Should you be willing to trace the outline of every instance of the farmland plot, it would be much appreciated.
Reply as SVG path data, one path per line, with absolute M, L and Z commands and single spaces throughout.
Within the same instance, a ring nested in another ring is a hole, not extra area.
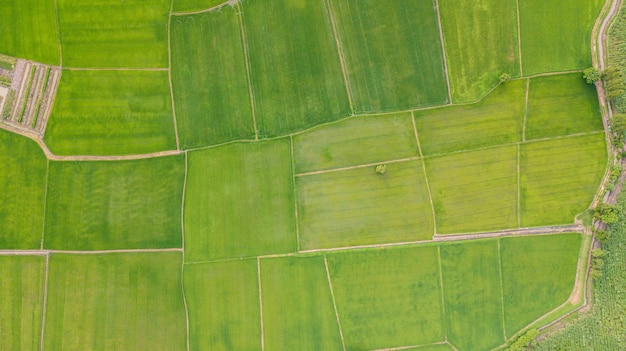
M 50 261 L 44 347 L 48 350 L 129 350 L 178 350 L 185 351 L 185 314 L 181 284 L 181 253 L 127 253 L 123 254 L 89 255 L 52 255 Z
M 5 131 L 0 129 L 0 163 L 2 171 L 0 173 L 0 193 L 2 197 L 0 204 L 0 223 L 2 223 L 2 230 L 0 230 L 0 249 L 35 249 L 39 248 L 43 229 L 47 167 L 47 162 L 44 154 L 36 143 L 21 136 Z
M 329 18 L 323 1 L 289 0 L 248 0 L 242 3 L 244 30 L 248 49 L 252 85 L 256 106 L 256 116 L 260 136 L 278 136 L 348 116 L 351 112 L 340 62 Z
M 193 11 L 200 11 L 208 9 L 225 3 L 225 0 L 174 0 L 173 10 L 178 12 Z
M 41 331 L 45 274 L 45 264 L 46 258 L 42 256 L 0 256 L 0 306 L 0 348 L 4 350 L 39 350 Z
M 358 1 L 342 0 L 327 0 L 330 6 L 331 17 L 336 23 L 338 35 L 337 39 L 344 56 L 349 85 L 354 101 L 354 112 L 379 112 L 443 104 L 448 103 L 446 79 L 444 73 L 443 57 L 434 0 L 420 1 L 410 1 L 394 0 L 387 1 L 365 0 Z
M 181 247 L 181 206 L 184 175 L 184 160 L 182 156 L 166 157 L 132 161 L 74 162 L 50 162 L 50 169 L 44 247 L 54 249 L 89 250 L 155 248 Z
M 61 155 L 123 155 L 148 153 L 176 149 L 176 139 L 167 72 L 133 71 L 64 71 L 62 76 L 53 110 L 48 124 L 45 141 L 52 151 Z
M 439 0 L 439 6 L 440 10 L 452 92 L 452 98 L 455 103 L 474 101 L 484 95 L 492 87 L 497 84 L 502 73 L 506 73 L 513 77 L 519 77 L 520 73 L 517 27 L 516 0 Z
M 226 6 L 221 11 L 190 16 L 172 17 L 172 76 L 178 129 L 181 140 L 181 147 L 185 149 L 217 144 L 230 140 L 253 139 L 255 135 L 248 85 L 245 59 L 237 10 Z
M 123 1 L 115 0 L 98 0 L 86 2 L 81 0 L 58 0 L 58 12 L 63 60 L 64 67 L 108 68 L 112 67 L 133 68 L 159 68 L 168 67 L 168 17 L 170 6 L 170 0 L 127 0 Z
M 219 148 L 190 152 L 188 162 L 188 175 L 185 199 L 185 260 L 189 262 L 255 256 L 269 254 L 292 252 L 296 250 L 296 228 L 294 211 L 295 205 L 289 139 L 278 140 L 249 144 L 245 143 L 228 145 Z

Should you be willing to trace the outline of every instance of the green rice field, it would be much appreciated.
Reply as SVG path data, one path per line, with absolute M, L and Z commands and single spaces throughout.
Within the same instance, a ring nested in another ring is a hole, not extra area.
M 174 11 L 182 12 L 199 11 L 205 10 L 223 4 L 224 2 L 220 0 L 173 0 L 173 7 Z

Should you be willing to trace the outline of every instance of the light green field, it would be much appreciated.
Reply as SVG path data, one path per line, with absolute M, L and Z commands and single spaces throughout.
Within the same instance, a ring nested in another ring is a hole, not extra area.
M 82 255 L 51 255 L 48 282 L 44 349 L 49 350 L 121 350 L 156 350 L 181 351 L 186 349 L 185 313 L 181 284 L 181 253 L 135 253 L 130 254 Z
M 503 320 L 500 273 L 498 263 L 498 250 L 497 241 L 478 241 L 461 243 L 441 246 L 441 258 L 448 341 L 459 350 L 490 350 L 504 342 Z
M 495 89 L 492 93 L 476 104 L 456 106 L 430 110 L 418 111 L 414 113 L 422 150 L 425 156 L 506 143 L 521 141 L 522 135 L 523 116 L 525 105 L 526 82 L 522 80 L 514 80 L 501 85 Z
M 0 6 L 0 33 L 2 33 L 2 40 L 0 40 L 0 53 L 16 57 L 24 58 L 51 65 L 59 65 L 59 49 L 54 2 L 47 0 L 22 0 L 18 1 L 1 1 Z
M 436 12 L 433 0 L 423 1 L 414 1 L 392 0 L 388 1 L 366 0 L 357 1 L 343 0 L 326 0 L 330 5 L 332 14 L 337 26 L 338 37 L 345 59 L 350 89 L 354 100 L 354 111 L 359 112 L 375 112 L 406 109 L 414 107 L 440 105 L 448 102 L 446 81 L 444 73 L 443 57 Z
M 368 350 L 415 345 L 428 344 L 444 340 L 444 323 L 438 265 L 437 246 L 430 246 L 361 252 L 349 252 L 328 256 L 328 265 L 347 350 Z
M 333 309 L 333 303 L 322 256 L 305 258 L 291 258 L 265 259 L 261 261 L 261 275 L 264 333 L 264 344 L 266 350 L 313 350 L 342 350 L 339 329 Z
M 165 248 L 182 247 L 180 213 L 184 175 L 183 155 L 167 157 L 130 161 L 88 162 L 51 162 L 47 196 L 45 236 L 44 247 L 52 249 L 75 250 L 133 249 L 144 248 Z
M 259 302 L 257 274 L 257 260 L 238 261 L 234 261 L 205 264 L 196 264 L 186 265 L 184 269 L 184 285 L 189 317 L 190 350 L 261 350 L 261 344 L 260 307 Z
M 497 84 L 502 73 L 507 73 L 512 77 L 519 77 L 520 73 L 517 25 L 516 0 L 440 0 L 439 2 L 453 102 L 468 102 L 476 100 L 486 93 L 490 88 Z
M 243 3 L 243 18 L 250 62 L 250 69 L 255 100 L 257 125 L 261 136 L 272 136 L 283 135 L 347 116 L 351 113 L 337 49 L 324 1 L 288 0 L 248 0 Z
M 524 76 L 538 73 L 581 69 L 591 66 L 591 55 L 590 46 L 591 30 L 603 4 L 604 0 L 571 0 L 564 7 L 561 1 L 529 0 L 519 1 L 521 25 L 521 41 Z M 558 20 L 555 20 L 555 14 L 558 14 Z
M 439 343 L 441 344 L 436 344 L 420 346 L 404 349 L 401 350 L 423 351 L 452 351 L 456 350 L 454 349 L 447 343 Z
M 598 134 L 560 139 L 540 142 L 528 143 L 521 146 L 521 223 L 523 227 L 557 224 L 573 223 L 575 215 L 585 210 L 590 204 L 602 178 L 606 163 L 606 151 L 603 133 Z
M 294 152 L 296 173 L 299 173 L 360 165 L 419 156 L 418 150 L 410 113 L 399 113 L 401 114 L 359 117 L 354 118 L 331 125 L 319 128 L 294 136 Z
M 172 18 L 172 80 L 174 92 L 177 122 L 182 148 L 190 148 L 216 144 L 232 140 L 253 139 L 255 135 L 248 85 L 243 47 L 237 10 L 230 7 L 226 7 L 218 12 Z
M 185 199 L 185 260 L 189 262 L 292 252 L 296 250 L 296 233 L 294 193 L 292 176 L 289 139 L 246 144 L 234 144 L 218 148 L 189 153 L 187 184 Z
M 429 179 L 434 203 L 438 234 L 485 231 L 517 227 L 517 200 L 518 186 L 517 163 L 517 149 L 516 145 L 512 145 L 482 150 L 460 153 L 426 160 L 427 175 Z
M 0 203 L 0 221 L 1 225 L 0 236 L 0 249 L 39 249 L 43 228 L 47 164 L 46 158 L 39 146 L 34 142 L 26 138 L 6 131 L 0 130 L 0 182 L 0 193 L 2 201 Z
M 55 102 L 46 131 L 45 140 L 52 152 L 61 155 L 121 155 L 149 153 L 176 149 L 176 139 L 167 72 L 131 71 L 67 71 L 63 71 Z
M 586 84 L 581 73 L 531 78 L 529 93 L 529 105 L 526 123 L 526 136 L 527 140 L 603 130 L 603 125 L 596 90 L 593 85 Z
M 182 12 L 185 11 L 198 11 L 208 9 L 219 5 L 226 2 L 225 0 L 173 0 L 174 6 L 173 10 Z
M 0 327 L 0 347 L 4 350 L 39 350 L 41 335 L 42 312 L 45 271 L 45 256 L 0 256 Z
M 544 314 L 565 302 L 573 290 L 578 258 L 581 242 L 581 234 L 564 234 L 542 237 L 530 237 L 508 238 L 501 240 L 501 251 L 506 330 L 509 337 Z
M 168 68 L 168 18 L 170 7 L 170 0 L 96 0 L 87 2 L 80 0 L 57 0 L 63 61 L 64 67 L 76 67 L 99 68 L 111 67 L 134 68 Z
M 300 177 L 296 177 L 298 207 L 300 250 L 355 246 L 360 245 L 425 240 L 431 239 L 433 232 L 433 219 L 421 160 L 388 164 L 386 174 L 375 173 L 374 166 Z

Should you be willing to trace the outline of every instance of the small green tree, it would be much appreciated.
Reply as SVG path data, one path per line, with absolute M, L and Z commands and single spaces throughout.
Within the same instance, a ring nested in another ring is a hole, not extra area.
M 588 84 L 592 84 L 601 79 L 600 72 L 596 69 L 594 67 L 590 67 L 583 70 L 583 77 L 586 81 Z
M 510 74 L 505 72 L 500 75 L 499 78 L 500 83 L 503 83 L 510 80 L 511 78 Z
M 383 174 L 386 173 L 387 165 L 385 164 L 380 164 L 375 167 L 375 172 L 379 174 Z
M 595 234 L 596 239 L 603 243 L 604 243 L 609 240 L 610 236 L 610 232 L 605 230 L 597 230 Z

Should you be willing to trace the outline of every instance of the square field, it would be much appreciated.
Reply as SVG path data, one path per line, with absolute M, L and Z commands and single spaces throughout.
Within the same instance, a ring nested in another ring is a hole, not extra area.
M 433 220 L 428 191 L 420 160 L 387 164 L 387 171 L 383 174 L 375 173 L 375 166 L 296 177 L 298 206 L 300 249 L 304 250 L 424 240 L 432 239 L 433 232 Z

